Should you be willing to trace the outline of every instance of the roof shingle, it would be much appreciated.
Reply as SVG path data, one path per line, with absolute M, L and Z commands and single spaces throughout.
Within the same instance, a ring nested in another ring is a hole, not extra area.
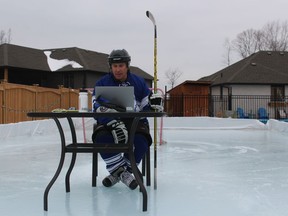
M 68 48 L 46 49 L 43 50 L 30 48 L 11 44 L 0 44 L 0 67 L 11 67 L 28 69 L 46 71 L 51 71 L 47 62 L 47 56 L 43 53 L 46 51 L 51 51 L 50 57 L 54 59 L 60 60 L 67 59 L 71 61 L 74 61 L 83 66 L 83 68 L 73 68 L 70 64 L 57 70 L 59 72 L 71 71 L 80 70 L 100 72 L 106 73 L 109 72 L 109 67 L 107 62 L 108 54 L 92 51 L 75 47 Z M 131 71 L 136 74 L 144 78 L 144 79 L 153 80 L 154 77 L 137 67 L 131 66 Z
M 199 81 L 212 81 L 212 85 L 235 84 L 288 84 L 288 52 L 270 51 L 260 51 L 246 58 L 211 75 L 203 78 L 199 79 Z

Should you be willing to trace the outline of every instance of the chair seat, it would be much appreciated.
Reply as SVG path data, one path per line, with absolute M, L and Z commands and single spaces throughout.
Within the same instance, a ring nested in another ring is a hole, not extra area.
M 78 143 L 70 143 L 72 144 L 68 144 L 65 148 L 65 152 L 69 152 L 88 153 L 92 153 L 103 152 L 107 153 L 124 152 L 128 152 L 129 150 L 129 145 L 125 144 L 113 144 L 115 143 L 109 144 L 100 144 Z

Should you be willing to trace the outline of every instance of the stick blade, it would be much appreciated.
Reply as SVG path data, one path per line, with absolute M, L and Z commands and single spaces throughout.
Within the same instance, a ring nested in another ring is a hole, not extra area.
M 151 20 L 154 25 L 156 25 L 156 21 L 155 21 L 154 17 L 150 11 L 146 11 L 146 16 Z

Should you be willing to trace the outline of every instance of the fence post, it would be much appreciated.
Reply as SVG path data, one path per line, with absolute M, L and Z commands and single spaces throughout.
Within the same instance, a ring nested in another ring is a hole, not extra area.
M 6 97 L 7 94 L 5 86 L 6 87 L 5 83 L 6 85 L 6 80 L 4 79 L 2 83 L 3 87 L 3 107 L 2 105 L 3 113 L 3 124 L 5 124 L 7 120 L 7 97 L 6 99 L 7 95 Z
M 33 112 L 37 112 L 38 110 L 37 111 L 38 106 L 37 108 L 38 100 L 38 90 L 39 84 L 33 84 L 34 88 L 34 108 Z M 35 118 L 32 118 L 32 120 L 35 120 Z
M 0 96 L 1 102 L 0 100 L 1 105 L 0 110 L 1 116 L 0 120 L 0 124 L 3 124 L 4 122 L 4 105 L 5 107 L 4 98 L 4 94 L 5 96 L 4 92 L 4 88 L 2 83 L 4 82 L 2 80 L 0 83 Z
M 58 92 L 60 95 L 60 107 L 58 108 L 63 108 L 63 85 L 58 85 Z

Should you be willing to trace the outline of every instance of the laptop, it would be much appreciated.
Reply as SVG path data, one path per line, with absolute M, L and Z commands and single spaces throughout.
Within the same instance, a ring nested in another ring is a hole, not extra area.
M 95 89 L 95 97 L 96 99 L 100 96 L 109 101 L 109 103 L 124 107 L 126 110 L 128 112 L 134 111 L 134 87 L 132 86 L 124 86 L 126 87 L 120 86 L 96 86 Z

